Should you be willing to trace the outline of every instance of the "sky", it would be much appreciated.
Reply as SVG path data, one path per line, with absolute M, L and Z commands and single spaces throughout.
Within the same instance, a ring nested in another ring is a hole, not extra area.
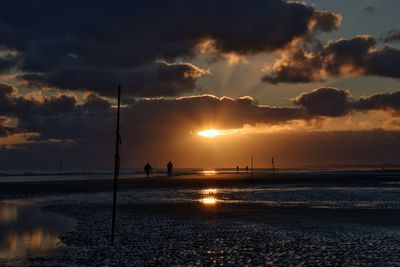
M 171 160 L 176 167 L 193 167 L 208 168 L 246 166 L 253 154 L 256 167 L 270 167 L 272 154 L 276 159 L 277 166 L 292 166 L 328 164 L 400 164 L 400 19 L 398 13 L 400 2 L 396 0 L 336 0 L 311 0 L 302 2 L 278 0 L 124 1 L 113 3 L 108 1 L 46 0 L 15 0 L 4 3 L 0 13 L 0 170 L 57 169 L 61 160 L 65 169 L 107 169 L 113 167 L 115 139 L 117 86 L 122 85 L 121 134 L 121 168 L 142 167 L 147 162 L 161 167 Z M 201 131 L 213 129 L 216 136 L 198 135 Z

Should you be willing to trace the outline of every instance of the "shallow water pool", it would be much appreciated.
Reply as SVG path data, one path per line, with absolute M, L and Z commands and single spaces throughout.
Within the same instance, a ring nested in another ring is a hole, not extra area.
M 49 212 L 42 211 L 37 203 L 31 200 L 8 200 L 6 201 L 0 201 L 0 258 L 5 258 L 26 257 L 46 254 L 62 245 L 59 235 L 62 232 L 73 231 L 75 227 L 75 220 L 66 216 Z

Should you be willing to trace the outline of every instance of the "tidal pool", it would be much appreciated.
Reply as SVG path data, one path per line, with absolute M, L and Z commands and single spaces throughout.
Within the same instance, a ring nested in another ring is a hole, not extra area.
M 0 201 L 0 258 L 4 258 L 27 257 L 45 254 L 59 247 L 62 243 L 58 236 L 62 232 L 73 231 L 75 227 L 75 219 L 59 214 L 42 211 L 36 202 L 29 200 L 8 200 L 6 201 Z

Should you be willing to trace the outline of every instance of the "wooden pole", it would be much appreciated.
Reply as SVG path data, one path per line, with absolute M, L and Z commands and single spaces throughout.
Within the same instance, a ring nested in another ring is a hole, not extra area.
M 121 142 L 120 134 L 119 130 L 120 114 L 120 104 L 121 86 L 118 86 L 118 95 L 117 116 L 117 121 L 116 134 L 115 155 L 114 173 L 113 190 L 113 200 L 112 219 L 111 240 L 111 246 L 114 246 L 115 222 L 116 216 L 116 212 L 117 190 L 117 186 L 119 173 L 120 163 L 119 147 Z

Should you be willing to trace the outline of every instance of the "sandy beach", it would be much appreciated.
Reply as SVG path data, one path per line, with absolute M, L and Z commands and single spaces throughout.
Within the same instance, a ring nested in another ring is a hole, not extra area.
M 215 266 L 219 265 L 284 266 L 400 266 L 400 174 L 393 172 L 360 171 L 356 172 L 309 173 L 280 173 L 273 178 L 268 174 L 256 174 L 251 179 L 248 174 L 186 175 L 169 178 L 163 177 L 128 179 L 121 180 L 119 186 L 117 216 L 116 247 L 110 247 L 111 204 L 111 180 L 63 181 L 39 182 L 1 183 L 0 189 L 1 199 L 29 199 L 45 213 L 63 215 L 76 221 L 73 230 L 61 231 L 58 235 L 60 243 L 50 251 L 11 258 L 0 258 L 0 265 L 5 266 L 112 266 L 137 266 L 150 265 L 161 266 L 182 265 Z

